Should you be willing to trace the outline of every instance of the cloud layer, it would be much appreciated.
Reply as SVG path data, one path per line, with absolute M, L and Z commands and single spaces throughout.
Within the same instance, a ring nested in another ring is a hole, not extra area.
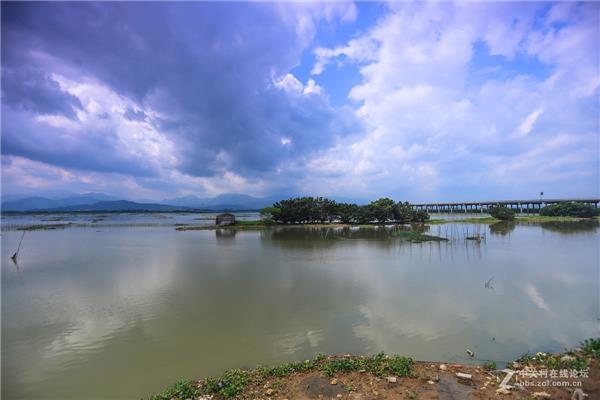
M 542 190 L 559 196 L 598 194 L 599 6 L 595 4 L 540 4 L 396 3 L 386 6 L 369 29 L 358 29 L 362 17 L 360 5 L 337 3 L 260 3 L 2 3 L 2 193 L 44 193 L 51 189 L 74 192 L 94 190 L 135 198 L 161 198 L 187 194 L 212 195 L 227 192 L 244 192 L 256 195 L 304 193 L 366 197 L 385 195 L 414 200 L 529 196 Z M 351 69 L 359 72 L 362 82 L 349 85 L 346 105 L 332 106 L 327 92 L 340 83 L 327 78 L 329 72 Z M 324 32 L 338 32 L 331 46 L 322 45 Z M 298 69 L 310 70 L 311 76 L 301 81 Z

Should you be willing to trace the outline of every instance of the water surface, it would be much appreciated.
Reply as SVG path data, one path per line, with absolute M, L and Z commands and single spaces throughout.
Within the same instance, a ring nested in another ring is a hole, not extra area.
M 452 223 L 432 226 L 429 233 L 452 237 L 453 241 L 417 244 L 402 242 L 384 229 L 320 229 L 286 228 L 264 231 L 176 231 L 172 226 L 75 228 L 26 232 L 18 266 L 9 261 L 22 232 L 8 229 L 2 232 L 2 397 L 11 399 L 30 398 L 80 399 L 139 398 L 161 390 L 180 377 L 197 378 L 222 372 L 225 368 L 254 366 L 309 358 L 319 353 L 373 353 L 382 350 L 421 359 L 452 361 L 511 360 L 527 351 L 561 350 L 599 333 L 599 230 L 597 222 L 560 224 L 511 224 L 493 225 Z M 480 242 L 463 239 L 470 234 L 486 235 Z M 469 360 L 465 348 L 473 349 L 477 359 Z

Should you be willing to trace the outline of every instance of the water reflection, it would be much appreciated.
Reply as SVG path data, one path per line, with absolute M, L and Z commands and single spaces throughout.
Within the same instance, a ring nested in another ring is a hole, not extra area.
M 543 222 L 539 224 L 543 229 L 554 232 L 565 234 L 576 234 L 581 233 L 596 232 L 600 227 L 600 221 L 596 220 L 584 220 L 580 221 L 552 222 Z
M 227 368 L 305 359 L 319 353 L 372 353 L 382 350 L 423 359 L 464 361 L 467 346 L 482 359 L 509 360 L 526 351 L 561 350 L 597 333 L 597 283 L 588 278 L 598 273 L 598 230 L 580 230 L 571 236 L 535 225 L 515 225 L 509 237 L 495 234 L 480 243 L 464 240 L 411 244 L 393 237 L 391 228 L 294 228 L 253 231 L 216 230 L 179 232 L 168 228 L 105 229 L 102 233 L 91 229 L 32 232 L 20 260 L 20 279 L 9 259 L 19 237 L 18 232 L 4 232 L 2 244 L 2 396 L 9 398 L 79 398 L 102 397 L 139 398 L 158 391 L 179 377 L 197 377 L 218 373 Z M 430 227 L 429 234 L 459 238 L 488 229 L 480 223 Z M 493 277 L 493 291 L 484 285 Z
M 512 221 L 501 221 L 503 222 L 499 222 L 491 224 L 490 224 L 489 228 L 491 234 L 506 235 L 510 234 L 516 227 L 517 223 Z

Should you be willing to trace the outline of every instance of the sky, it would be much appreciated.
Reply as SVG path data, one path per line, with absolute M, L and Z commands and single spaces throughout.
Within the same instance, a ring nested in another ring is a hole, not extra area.
M 205 2 L 1 3 L 1 180 L 3 197 L 21 194 L 55 196 L 96 191 L 124 198 L 157 200 L 192 195 L 210 197 L 225 193 L 241 193 L 256 196 L 322 195 L 372 199 L 385 196 L 404 201 L 486 200 L 538 197 L 542 190 L 547 198 L 599 196 L 600 178 L 600 3 L 352 2 L 206 3 Z

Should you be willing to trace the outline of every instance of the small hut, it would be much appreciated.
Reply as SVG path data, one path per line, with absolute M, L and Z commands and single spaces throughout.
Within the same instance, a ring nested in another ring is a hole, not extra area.
M 218 226 L 232 225 L 235 224 L 235 217 L 233 214 L 229 213 L 224 213 L 217 216 L 215 224 Z

